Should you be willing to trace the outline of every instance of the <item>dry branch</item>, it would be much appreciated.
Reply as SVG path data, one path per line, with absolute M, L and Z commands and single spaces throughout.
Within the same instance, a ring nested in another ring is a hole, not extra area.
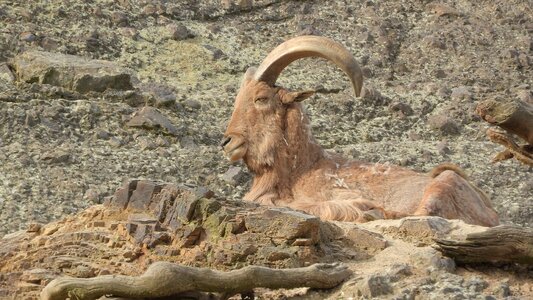
M 491 128 L 487 130 L 487 135 L 491 141 L 502 145 L 507 148 L 503 151 L 498 153 L 493 159 L 494 162 L 505 160 L 513 157 L 527 165 L 533 166 L 533 146 L 527 145 L 520 146 L 513 141 L 511 137 L 506 134 L 502 132 L 499 132 Z
M 351 275 L 351 271 L 341 264 L 316 264 L 308 267 L 289 269 L 274 269 L 257 266 L 248 266 L 241 269 L 225 272 L 217 271 L 205 268 L 194 268 L 166 262 L 156 262 L 149 267 L 144 274 L 138 277 L 134 277 L 119 275 L 108 275 L 91 278 L 58 278 L 48 284 L 41 293 L 41 300 L 64 300 L 68 298 L 81 300 L 96 299 L 105 295 L 110 295 L 135 299 L 148 297 L 153 298 L 170 296 L 186 292 L 192 292 L 197 291 L 230 294 L 234 294 L 252 290 L 257 287 L 272 288 L 270 289 L 303 287 L 320 288 L 333 288 Z
M 499 262 L 513 262 L 533 265 L 533 229 L 516 226 L 504 225 L 490 228 L 485 231 L 477 233 L 468 234 L 464 240 L 459 240 L 437 239 L 437 249 L 447 256 L 454 258 L 457 262 L 466 263 Z
M 500 161 L 514 157 L 518 160 L 528 165 L 533 166 L 533 105 L 519 100 L 505 100 L 501 101 L 495 100 L 486 100 L 478 104 L 476 111 L 484 120 L 491 124 L 496 125 L 503 129 L 509 133 L 514 134 L 525 140 L 528 144 L 521 147 L 513 141 L 511 137 L 503 133 L 490 129 L 487 132 L 489 139 L 506 147 L 507 149 L 499 153 L 495 156 L 494 161 Z

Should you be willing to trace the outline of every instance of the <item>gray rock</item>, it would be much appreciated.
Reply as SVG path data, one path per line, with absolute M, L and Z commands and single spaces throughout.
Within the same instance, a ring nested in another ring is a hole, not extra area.
M 502 282 L 495 288 L 494 288 L 493 292 L 497 297 L 502 298 L 511 296 L 511 291 L 508 283 L 506 282 Z
M 148 4 L 144 6 L 142 10 L 143 14 L 148 15 L 155 15 L 157 11 L 157 7 L 156 6 L 151 4 Z
M 0 81 L 11 82 L 12 82 L 16 79 L 15 78 L 13 74 L 9 68 L 6 63 L 0 63 Z
M 226 54 L 220 49 L 214 46 L 206 44 L 204 44 L 203 47 L 209 51 L 211 52 L 212 58 L 214 60 L 218 60 L 224 57 L 226 57 Z
M 180 141 L 180 146 L 186 149 L 197 149 L 198 147 L 198 146 L 192 137 L 188 136 L 184 136 Z
M 448 146 L 448 142 L 446 140 L 442 140 L 444 141 L 440 141 L 437 145 L 436 148 L 439 153 L 440 154 L 444 156 L 452 153 L 452 152 Z
M 120 139 L 115 137 L 111 137 L 109 140 L 109 144 L 114 148 L 118 148 L 123 145 L 123 143 Z
M 147 137 L 141 137 L 139 140 L 139 145 L 142 150 L 152 150 L 157 148 L 157 144 L 151 139 Z
M 95 133 L 95 137 L 98 139 L 105 140 L 110 140 L 108 139 L 112 136 L 111 135 L 108 131 L 103 130 L 99 130 Z
M 412 272 L 412 268 L 408 264 L 402 263 L 397 263 L 399 264 L 394 264 L 385 270 L 385 275 L 386 273 L 389 278 L 390 282 L 396 282 L 404 278 L 413 274 Z
M 249 9 L 253 7 L 253 1 L 251 0 L 222 0 L 221 3 L 222 7 L 227 10 L 235 10 L 240 11 Z
M 454 272 L 456 268 L 456 265 L 454 260 L 452 259 L 447 257 L 443 257 L 439 255 L 433 255 L 429 260 L 429 264 L 430 264 L 432 268 L 450 273 Z
M 194 38 L 195 36 L 187 27 L 181 24 L 172 24 L 167 26 L 171 39 L 178 41 L 185 40 L 185 39 Z
M 393 290 L 391 285 L 388 276 L 374 275 L 370 275 L 363 278 L 356 286 L 357 296 L 367 299 L 368 298 L 372 298 L 392 293 Z
M 242 168 L 238 166 L 231 166 L 221 177 L 223 180 L 235 186 L 238 185 L 245 175 L 245 174 Z
M 433 36 L 427 36 L 424 40 L 430 48 L 444 50 L 446 47 L 445 43 L 439 38 L 435 36 L 431 35 Z
M 460 87 L 454 88 L 452 88 L 451 94 L 451 98 L 455 100 L 471 100 L 472 98 L 472 94 L 468 88 L 469 87 L 461 86 Z
M 176 102 L 176 96 L 172 88 L 166 85 L 152 82 L 145 83 L 141 83 L 138 87 L 144 94 L 148 94 L 148 103 L 154 105 L 158 107 L 170 106 Z
M 533 104 L 533 90 L 523 90 L 518 93 L 518 95 L 519 99 L 524 102 L 528 103 Z
M 52 150 L 45 153 L 41 156 L 41 160 L 42 160 L 51 164 L 57 164 L 64 163 L 68 162 L 70 158 L 70 154 L 69 151 L 58 149 L 54 150 Z
M 410 105 L 406 103 L 400 102 L 394 102 L 389 105 L 389 110 L 395 115 L 400 118 L 405 118 L 403 117 L 409 116 L 413 114 L 413 111 Z
M 188 99 L 184 101 L 183 100 L 183 105 L 186 107 L 193 109 L 200 109 L 201 107 L 201 103 L 195 100 Z
M 407 235 L 417 237 L 420 241 L 425 240 L 426 237 L 431 238 L 439 236 L 443 236 L 451 230 L 451 225 L 446 219 L 439 217 L 410 217 L 402 220 L 398 229 L 401 232 Z
M 34 34 L 30 32 L 24 32 L 20 34 L 19 38 L 21 41 L 28 42 L 33 42 L 37 40 L 37 36 Z
M 469 288 L 470 291 L 479 293 L 480 292 L 481 292 L 489 286 L 488 282 L 479 277 L 474 277 L 465 282 L 465 286 Z
M 131 119 L 127 122 L 127 126 L 132 127 L 136 127 L 148 129 L 161 129 L 165 132 L 169 134 L 174 136 L 178 135 L 178 129 L 171 123 L 169 119 L 165 116 L 158 110 L 152 107 L 146 106 L 148 107 L 144 107 L 135 113 Z
M 115 11 L 111 13 L 111 20 L 115 25 L 120 26 L 126 26 L 128 23 L 128 17 L 126 13 L 119 11 Z
M 454 135 L 459 134 L 460 130 L 459 131 L 459 127 L 455 121 L 445 114 L 441 114 L 437 115 L 434 115 L 429 117 L 428 122 L 430 127 L 433 129 L 439 130 L 442 134 L 449 135 Z
M 84 199 L 85 199 L 91 203 L 98 204 L 102 203 L 101 199 L 100 194 L 97 189 L 96 189 L 91 188 L 87 190 L 84 195 Z
M 371 85 L 364 85 L 362 89 L 361 96 L 361 100 L 362 100 L 364 104 L 375 106 L 386 105 L 389 101 L 386 97 L 382 95 L 378 89 Z
M 346 237 L 353 243 L 355 247 L 371 252 L 377 252 L 382 250 L 386 248 L 388 244 L 385 238 L 381 235 L 375 232 L 370 231 L 359 227 L 354 227 L 349 229 L 346 233 Z
M 448 77 L 447 76 L 447 75 L 445 71 L 441 69 L 437 69 L 433 74 L 435 77 L 440 79 Z
M 48 84 L 63 87 L 80 93 L 97 92 L 102 92 L 107 89 L 128 90 L 133 89 L 132 80 L 132 71 L 119 66 L 112 62 L 101 60 L 94 60 L 78 56 L 61 54 L 38 51 L 28 51 L 16 56 L 12 61 L 12 65 L 15 70 L 16 76 L 18 80 L 32 83 Z

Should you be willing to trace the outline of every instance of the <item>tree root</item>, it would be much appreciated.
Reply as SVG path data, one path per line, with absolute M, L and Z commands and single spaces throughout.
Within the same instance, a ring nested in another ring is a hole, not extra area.
M 102 296 L 109 295 L 131 299 L 165 297 L 187 292 L 200 292 L 220 293 L 220 299 L 240 293 L 250 291 L 257 287 L 262 287 L 271 289 L 305 287 L 318 288 L 334 288 L 352 274 L 346 266 L 339 264 L 315 264 L 308 267 L 289 269 L 274 269 L 257 266 L 248 266 L 241 269 L 225 272 L 217 271 L 205 268 L 194 268 L 167 262 L 156 262 L 151 265 L 144 274 L 138 277 L 134 277 L 119 275 L 108 275 L 91 278 L 72 278 L 66 277 L 53 280 L 41 291 L 41 300 L 60 300 L 71 299 L 82 300 L 97 299 Z

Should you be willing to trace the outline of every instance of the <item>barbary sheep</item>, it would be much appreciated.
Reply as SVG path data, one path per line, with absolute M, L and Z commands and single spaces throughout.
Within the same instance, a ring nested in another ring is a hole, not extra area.
M 243 160 L 254 176 L 251 189 L 243 199 L 268 205 L 285 206 L 304 211 L 326 220 L 333 220 L 361 222 L 383 218 L 398 218 L 406 216 L 439 216 L 450 219 L 460 219 L 468 223 L 492 227 L 499 223 L 498 215 L 492 207 L 490 200 L 483 192 L 467 180 L 461 170 L 453 165 L 446 164 L 438 166 L 427 175 L 394 165 L 348 160 L 334 153 L 328 153 L 319 145 L 311 134 L 309 121 L 300 102 L 313 95 L 313 91 L 293 92 L 275 85 L 276 81 L 282 70 L 295 60 L 306 57 L 321 57 L 333 62 L 347 74 L 357 97 L 361 93 L 363 77 L 359 66 L 349 51 L 338 43 L 328 38 L 315 36 L 300 36 L 282 43 L 271 52 L 257 69 L 249 68 L 245 74 L 235 100 L 234 109 L 221 145 L 227 157 L 232 161 Z

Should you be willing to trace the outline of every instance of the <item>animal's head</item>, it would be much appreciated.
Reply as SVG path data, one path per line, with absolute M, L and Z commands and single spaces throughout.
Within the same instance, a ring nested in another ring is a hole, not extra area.
M 309 36 L 301 36 L 287 41 L 278 46 L 269 54 L 258 68 L 249 68 L 245 74 L 235 101 L 233 113 L 221 143 L 227 157 L 232 161 L 243 159 L 249 165 L 259 166 L 273 166 L 278 149 L 287 145 L 285 130 L 291 123 L 287 119 L 289 109 L 299 108 L 299 102 L 311 96 L 314 92 L 310 91 L 294 92 L 274 85 L 282 70 L 295 60 L 306 57 L 321 57 L 332 61 L 348 75 L 352 83 L 356 96 L 359 96 L 362 85 L 362 73 L 357 63 L 349 51 L 339 44 L 325 37 Z

